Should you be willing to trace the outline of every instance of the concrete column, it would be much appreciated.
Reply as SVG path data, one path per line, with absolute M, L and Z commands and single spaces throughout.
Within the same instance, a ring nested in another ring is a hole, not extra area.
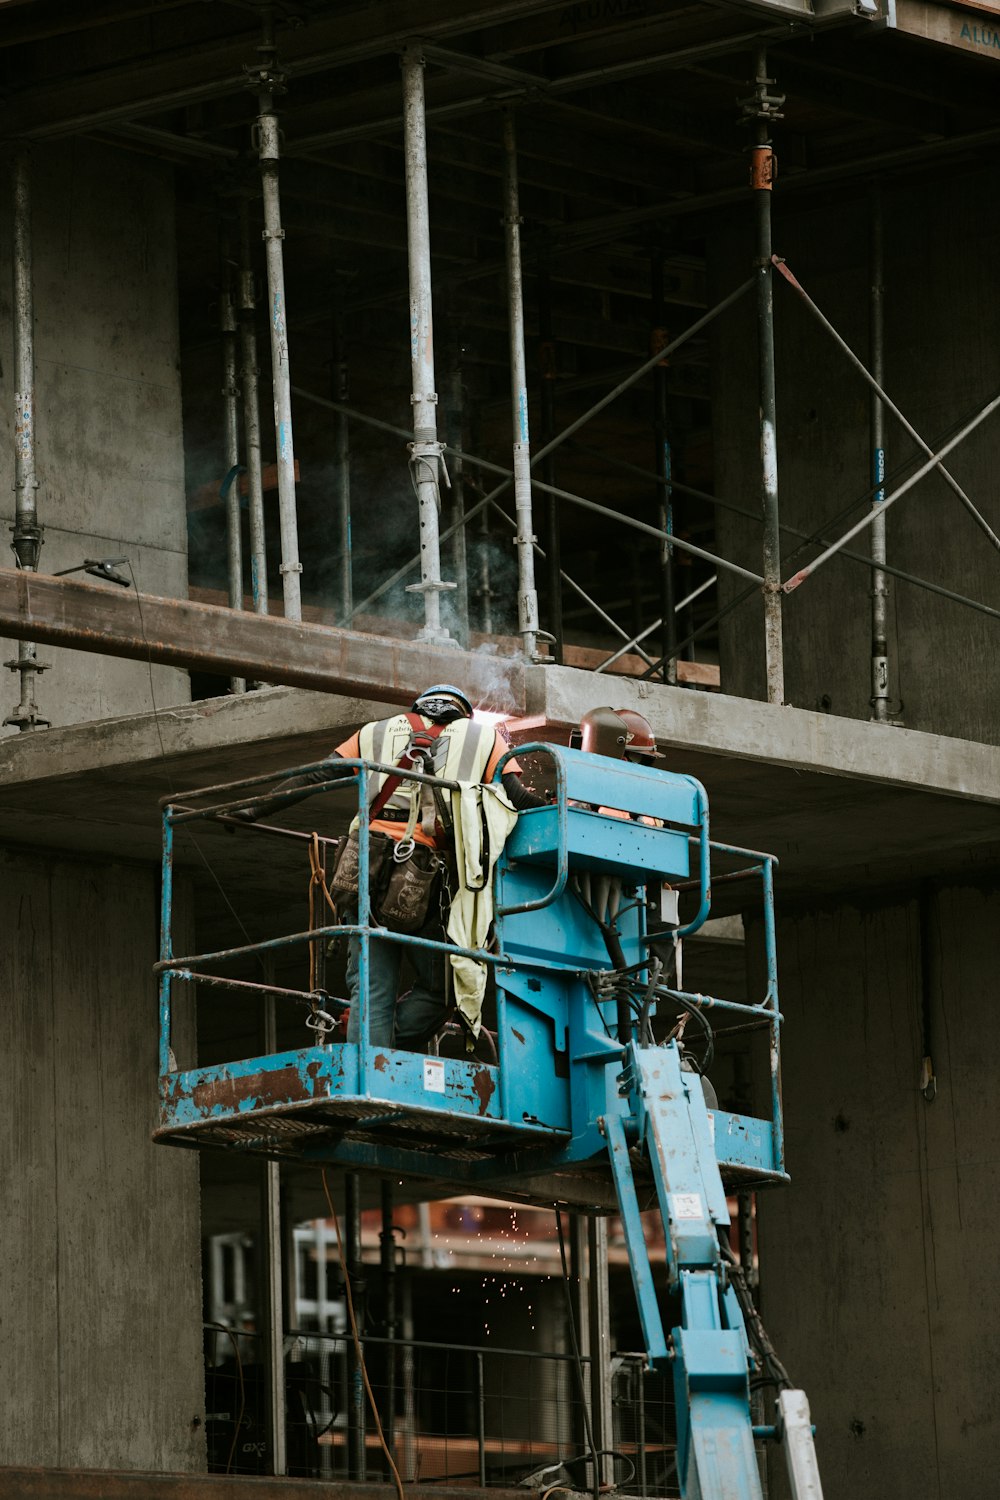
M 78 137 L 71 142 L 35 143 L 31 149 L 31 259 L 34 398 L 33 478 L 21 493 L 29 495 L 38 525 L 34 481 L 42 481 L 46 573 L 78 569 L 87 558 L 126 557 L 116 569 L 143 593 L 178 598 L 187 593 L 187 538 L 176 294 L 177 276 L 173 169 L 164 163 Z M 93 656 L 82 671 L 78 653 L 46 647 L 43 658 L 53 666 L 44 679 L 44 717 L 60 727 L 86 720 L 147 711 L 152 704 L 148 663 Z M 174 707 L 191 699 L 188 673 L 155 665 L 151 678 L 158 707 Z M 9 404 L 9 462 L 14 468 L 14 391 L 27 382 L 27 352 L 15 364 L 10 316 L 3 368 Z M 37 548 L 25 530 L 22 566 L 30 565 Z M 17 647 L 7 640 L 0 643 L 0 662 L 18 657 Z M 94 583 L 125 598 L 125 589 Z
M 991 886 L 937 889 L 929 906 L 914 899 L 861 909 L 849 903 L 780 920 L 785 1102 L 790 1186 L 758 1197 L 762 1317 L 790 1376 L 809 1396 L 825 1492 L 861 1500 L 902 1500 L 913 1495 L 976 1495 L 994 1464 L 992 1392 L 1000 1372 L 1000 1351 L 982 1312 L 993 1305 L 995 1273 L 982 1244 L 1000 1180 L 994 1153 L 982 1147 L 992 1128 L 994 1078 L 1000 1065 L 1000 1040 L 991 1018 L 1000 898 Z M 922 1066 L 931 1035 L 937 1097 L 926 1097 Z M 753 946 L 759 962 L 759 933 L 752 928 Z M 932 927 L 929 945 L 921 924 Z
M 5 1249 L 0 1264 L 5 1380 L 0 1465 L 195 1472 L 205 1465 L 198 1162 L 195 1155 L 154 1145 L 150 1137 L 157 1121 L 156 1010 L 150 972 L 157 912 L 157 871 L 133 865 L 97 864 L 0 850 L 0 987 L 7 998 L 0 1083 L 8 1126 L 0 1135 L 0 1209 Z M 191 1057 L 194 1004 L 175 1010 L 178 1056 Z M 178 942 L 190 944 L 193 903 L 178 880 Z

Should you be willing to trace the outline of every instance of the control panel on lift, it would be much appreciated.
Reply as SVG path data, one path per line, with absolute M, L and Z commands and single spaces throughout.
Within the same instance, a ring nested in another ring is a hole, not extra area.
M 358 908 L 346 922 L 326 899 L 312 903 L 310 923 L 300 931 L 225 950 L 177 957 L 172 942 L 173 843 L 183 824 L 227 820 L 259 796 L 266 777 L 174 796 L 163 807 L 163 915 L 159 973 L 161 1143 L 220 1148 L 431 1180 L 445 1193 L 475 1192 L 620 1212 L 649 1359 L 672 1366 L 678 1409 L 678 1469 L 685 1497 L 759 1497 L 755 1435 L 782 1439 L 796 1496 L 820 1496 L 807 1405 L 773 1357 L 728 1244 L 727 1186 L 785 1181 L 772 857 L 711 841 L 706 792 L 694 778 L 544 743 L 519 746 L 517 759 L 546 767 L 553 786 L 550 804 L 521 813 L 495 866 L 493 938 L 488 947 L 475 950 L 377 925 L 369 899 L 370 839 L 360 818 Z M 372 1044 L 368 1035 L 370 958 L 376 943 L 458 952 L 489 967 L 492 981 L 486 1032 L 474 1055 L 429 1055 Z M 179 987 L 192 984 L 201 994 L 253 992 L 304 1012 L 310 1044 L 208 1066 L 178 1069 L 171 1044 L 171 1010 Z M 717 880 L 754 882 L 760 891 L 766 990 L 755 1002 L 685 991 L 677 954 L 709 916 L 714 864 Z M 711 1054 L 714 1018 L 763 1032 L 769 1050 L 769 1109 L 762 1118 L 720 1109 L 703 1072 Z M 321 973 L 328 943 L 348 938 L 355 943 L 358 973 L 358 1042 L 345 1041 Z M 337 840 L 282 827 L 280 782 L 274 817 L 250 830 L 247 859 L 260 860 L 259 839 L 301 840 L 324 895 Z M 639 1215 L 658 1206 L 665 1229 L 668 1289 L 680 1320 L 667 1332 Z M 284 960 L 299 954 L 310 980 L 299 989 L 246 977 L 247 960 Z M 765 1432 L 751 1427 L 749 1381 L 754 1372 L 778 1388 L 778 1421 Z M 352 761 L 358 809 L 369 807 L 369 776 L 394 767 Z M 345 787 L 332 778 L 315 792 Z

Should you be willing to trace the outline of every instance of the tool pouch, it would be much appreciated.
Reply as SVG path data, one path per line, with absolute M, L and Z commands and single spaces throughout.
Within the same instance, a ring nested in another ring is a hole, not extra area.
M 392 931 L 415 935 L 424 927 L 431 913 L 437 909 L 446 861 L 431 848 L 410 843 L 410 851 L 403 859 L 393 858 L 389 868 L 387 882 L 377 906 L 377 919 Z M 402 845 L 397 845 L 393 853 L 397 856 Z
M 329 884 L 329 890 L 334 901 L 341 907 L 356 905 L 359 891 L 359 846 L 357 829 L 340 839 Z M 390 836 L 376 832 L 369 832 L 369 889 L 371 905 L 374 911 L 385 885 L 396 844 Z

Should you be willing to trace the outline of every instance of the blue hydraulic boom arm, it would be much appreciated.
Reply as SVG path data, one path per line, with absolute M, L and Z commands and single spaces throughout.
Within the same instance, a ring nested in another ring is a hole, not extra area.
M 629 1114 L 609 1113 L 603 1122 L 648 1355 L 654 1364 L 672 1360 L 677 1416 L 677 1466 L 684 1495 L 754 1500 L 761 1496 L 750 1411 L 750 1350 L 741 1309 L 723 1263 L 719 1235 L 729 1228 L 729 1213 L 711 1135 L 711 1124 L 699 1075 L 683 1072 L 676 1042 L 661 1048 L 630 1045 L 627 1067 Z M 651 1164 L 666 1235 L 668 1288 L 681 1296 L 681 1324 L 666 1337 L 645 1240 L 631 1162 L 633 1148 L 645 1155 Z
M 791 1385 L 763 1335 L 743 1277 L 728 1248 L 729 1213 L 720 1164 L 727 1150 L 715 1132 L 732 1133 L 734 1118 L 708 1107 L 701 1076 L 685 1064 L 678 1040 L 660 1045 L 618 1005 L 618 1048 L 613 1066 L 593 1033 L 570 1059 L 591 1078 L 581 1115 L 594 1115 L 611 1167 L 647 1353 L 652 1365 L 672 1365 L 677 1419 L 677 1470 L 684 1500 L 759 1500 L 762 1495 L 751 1413 L 750 1376 L 758 1364 L 771 1363 L 762 1373 L 778 1386 L 779 1425 L 768 1434 L 784 1441 L 794 1500 L 822 1500 L 807 1401 Z M 686 883 L 697 893 L 697 908 L 692 919 L 669 934 L 675 944 L 705 923 L 711 904 L 711 857 L 707 797 L 697 781 L 663 772 L 547 748 L 556 761 L 556 802 L 546 835 L 542 816 L 533 814 L 539 847 L 551 842 L 556 878 L 552 891 L 507 913 L 533 912 L 535 951 L 545 948 L 544 913 L 570 888 L 606 936 L 609 922 L 616 939 L 607 949 L 619 976 L 604 970 L 594 995 L 626 994 L 655 986 L 645 887 L 688 873 L 687 858 L 666 842 L 672 828 L 687 823 L 698 870 Z M 772 1114 L 770 1140 L 759 1140 L 741 1164 L 775 1177 L 784 1176 L 779 1072 L 777 974 L 774 952 L 772 860 L 756 855 L 748 873 L 761 875 L 764 894 L 768 991 L 763 1007 L 727 1006 L 766 1013 L 771 1030 Z M 635 1170 L 651 1175 L 665 1232 L 667 1291 L 680 1301 L 680 1322 L 666 1334 L 642 1222 Z M 507 860 L 508 868 L 532 857 L 531 821 L 526 819 Z M 727 1005 L 710 997 L 660 989 L 690 1010 Z M 637 924 L 632 931 L 619 915 L 628 884 L 635 881 Z M 591 1121 L 579 1119 L 575 1140 L 586 1141 Z M 756 1349 L 752 1347 L 740 1294 L 754 1326 Z M 730 857 L 751 853 L 714 845 Z M 629 965 L 629 936 L 639 959 Z
M 749 1374 L 754 1362 L 734 1275 L 723 1249 L 728 1235 L 729 1213 L 712 1137 L 713 1122 L 698 1074 L 683 1071 L 677 1044 L 662 1047 L 630 1046 L 626 1075 L 630 1113 L 609 1113 L 603 1121 L 647 1351 L 652 1364 L 672 1360 L 677 1420 L 677 1468 L 684 1500 L 759 1500 L 761 1493 L 751 1417 Z M 805 1393 L 792 1389 L 783 1368 L 777 1365 L 779 1427 L 766 1435 L 780 1437 L 785 1451 L 793 1500 L 822 1500 L 822 1491 Z M 680 1296 L 681 1322 L 666 1338 L 654 1285 L 631 1164 L 632 1150 L 644 1152 L 651 1164 L 666 1235 L 668 1288 Z

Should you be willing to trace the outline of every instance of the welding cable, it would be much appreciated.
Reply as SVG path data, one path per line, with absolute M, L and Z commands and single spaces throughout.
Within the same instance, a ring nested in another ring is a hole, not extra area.
M 326 1169 L 322 1168 L 321 1173 L 322 1183 L 330 1215 L 333 1219 L 341 1268 L 344 1276 L 346 1298 L 356 1357 L 375 1422 L 379 1441 L 391 1472 L 399 1500 L 405 1500 L 402 1481 L 390 1450 L 386 1441 L 380 1416 L 369 1378 L 360 1339 L 354 1306 L 349 1270 L 343 1248 L 340 1224 L 329 1187 Z
M 239 476 L 246 473 L 246 469 L 244 465 L 237 463 L 230 468 L 221 482 L 219 490 L 219 499 L 224 502 L 227 500 L 231 486 Z
M 728 1227 L 721 1227 L 719 1231 L 720 1252 L 726 1265 L 730 1281 L 744 1316 L 748 1338 L 768 1376 L 767 1380 L 757 1380 L 756 1385 L 770 1384 L 783 1391 L 792 1388 L 792 1383 L 771 1342 L 755 1304 L 747 1281 L 745 1269 L 735 1255 L 728 1241 Z
M 596 1449 L 593 1454 L 586 1452 L 570 1456 L 548 1467 L 568 1467 L 583 1461 L 590 1461 L 593 1456 L 606 1456 L 628 1465 L 630 1473 L 620 1482 L 626 1486 L 634 1479 L 636 1472 L 636 1465 L 629 1455 L 619 1449 Z M 562 1485 L 553 1485 L 545 1490 L 538 1500 L 544 1500 L 544 1495 L 564 1491 L 578 1496 L 581 1492 Z M 606 1493 L 617 1487 L 613 1483 L 600 1485 L 601 1493 Z

